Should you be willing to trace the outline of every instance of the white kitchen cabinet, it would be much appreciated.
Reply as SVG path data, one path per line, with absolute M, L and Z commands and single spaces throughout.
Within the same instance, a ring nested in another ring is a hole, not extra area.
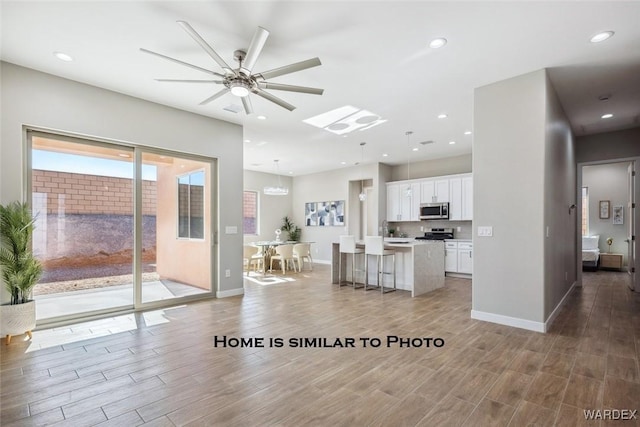
M 472 274 L 473 266 L 473 244 L 470 242 L 458 242 L 458 273 Z
M 428 179 L 421 182 L 421 203 L 438 203 L 449 202 L 449 179 Z
M 457 242 L 445 242 L 445 272 L 458 272 L 458 255 Z
M 400 196 L 400 192 L 401 184 L 397 183 L 391 183 L 387 185 L 387 221 L 400 221 L 402 217 L 402 209 Z
M 461 210 L 462 208 L 461 217 L 462 220 L 473 220 L 473 179 L 471 175 L 462 178 L 462 203 Z
M 408 221 L 419 221 L 420 191 L 420 182 L 413 182 L 408 181 L 387 184 L 387 221 L 393 222 Z M 407 195 L 407 188 L 411 188 L 411 195 Z
M 449 220 L 461 220 L 463 211 L 462 194 L 462 178 L 458 177 L 449 179 Z

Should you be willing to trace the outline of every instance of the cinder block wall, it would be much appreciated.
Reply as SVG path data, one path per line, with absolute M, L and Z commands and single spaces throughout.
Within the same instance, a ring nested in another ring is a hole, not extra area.
M 38 170 L 33 170 L 32 177 L 32 190 L 34 194 L 39 193 L 47 195 L 47 214 L 63 213 L 68 214 L 112 214 L 133 215 L 133 192 L 131 179 L 72 173 Z M 156 215 L 156 182 L 144 180 L 142 184 L 143 193 L 142 202 L 143 215 Z

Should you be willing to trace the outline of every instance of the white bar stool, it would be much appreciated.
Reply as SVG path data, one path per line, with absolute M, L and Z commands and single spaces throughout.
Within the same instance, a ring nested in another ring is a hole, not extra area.
M 393 250 L 384 249 L 384 244 L 383 237 L 379 236 L 365 236 L 365 268 L 366 272 L 364 289 L 366 291 L 371 289 L 380 288 L 381 293 L 392 292 L 396 290 L 396 278 L 395 255 L 395 251 Z M 368 264 L 368 258 L 370 254 L 376 256 L 376 282 L 377 286 L 368 286 L 368 275 L 369 271 Z M 384 277 L 380 276 L 385 274 L 393 274 L 393 288 L 387 288 L 385 291 L 384 282 Z M 391 256 L 392 258 L 393 272 L 391 273 L 384 271 L 384 257 Z M 382 259 L 382 266 L 379 264 Z
M 342 273 L 342 254 L 351 254 L 351 265 L 352 285 L 354 289 L 361 286 L 356 286 L 355 275 L 355 271 L 362 271 L 355 268 L 355 259 L 357 254 L 364 254 L 364 250 L 360 248 L 356 248 L 355 236 L 351 235 L 341 235 L 340 238 L 340 243 L 339 248 L 340 252 L 339 263 L 339 278 L 338 282 L 339 286 L 343 286 L 343 283 L 341 275 Z M 344 284 L 348 286 L 348 282 Z

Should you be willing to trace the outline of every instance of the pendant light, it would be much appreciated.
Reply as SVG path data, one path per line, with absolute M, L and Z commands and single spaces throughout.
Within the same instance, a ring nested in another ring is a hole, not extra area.
M 366 199 L 366 194 L 364 191 L 363 183 L 364 179 L 362 177 L 361 180 L 361 191 L 359 195 L 358 194 L 359 200 L 360 202 L 364 202 Z M 362 142 L 360 143 L 361 149 L 361 160 L 360 165 L 362 169 L 363 164 L 364 152 L 364 147 L 366 144 L 366 142 Z
M 410 140 L 410 136 L 411 136 L 413 132 L 412 131 L 408 131 L 404 133 L 407 135 L 407 146 L 408 150 L 407 159 L 407 179 L 409 182 L 410 178 L 410 159 L 411 153 Z M 405 191 L 405 193 L 407 197 L 412 197 L 412 192 L 411 185 L 408 181 Z
M 278 162 L 280 161 L 276 159 L 274 162 L 275 167 L 278 178 L 278 186 L 265 186 L 263 189 L 263 193 L 266 195 L 271 195 L 278 196 L 287 195 L 290 190 L 286 187 L 282 186 L 281 181 L 281 177 L 279 173 L 279 167 Z

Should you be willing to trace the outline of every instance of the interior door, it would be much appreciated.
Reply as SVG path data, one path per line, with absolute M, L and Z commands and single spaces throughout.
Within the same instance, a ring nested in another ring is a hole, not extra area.
M 627 240 L 628 246 L 628 261 L 629 283 L 629 287 L 633 290 L 637 290 L 638 286 L 636 281 L 635 264 L 636 253 L 635 226 L 636 219 L 635 214 L 635 162 L 631 162 L 628 168 L 629 187 L 628 208 L 628 236 Z

